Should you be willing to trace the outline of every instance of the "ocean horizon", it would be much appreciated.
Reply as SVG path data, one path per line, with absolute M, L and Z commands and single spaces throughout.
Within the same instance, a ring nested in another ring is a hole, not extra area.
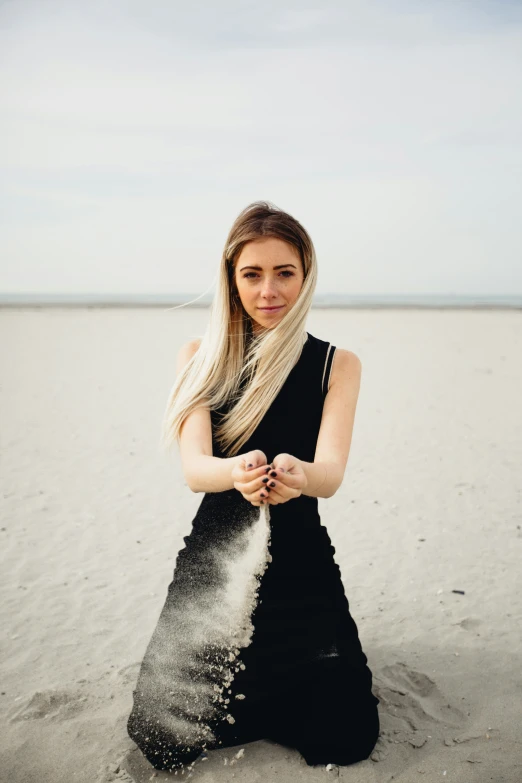
M 522 294 L 504 294 L 500 295 L 480 294 L 378 294 L 353 294 L 323 293 L 317 292 L 313 298 L 312 307 L 340 309 L 349 308 L 380 307 L 401 308 L 407 307 L 424 308 L 522 308 Z M 12 293 L 0 292 L 0 307 L 22 307 L 27 306 L 50 307 L 178 307 L 204 308 L 209 307 L 213 296 L 187 293 L 175 294 L 147 293 L 143 294 L 125 293 Z

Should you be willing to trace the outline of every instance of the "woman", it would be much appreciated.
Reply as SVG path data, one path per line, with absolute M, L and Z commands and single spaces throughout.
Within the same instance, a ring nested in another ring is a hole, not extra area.
M 203 750 L 267 739 L 298 749 L 308 764 L 348 765 L 369 757 L 379 736 L 378 699 L 372 692 L 372 676 L 350 612 L 330 538 L 320 521 L 317 497 L 331 498 L 341 484 L 347 462 L 360 383 L 360 362 L 355 353 L 335 347 L 304 331 L 317 277 L 316 253 L 309 235 L 296 219 L 267 203 L 257 201 L 241 212 L 229 233 L 222 258 L 217 289 L 204 338 L 187 343 L 179 352 L 177 377 L 168 404 L 164 422 L 165 443 L 179 443 L 184 475 L 191 490 L 205 493 L 177 561 L 167 598 L 141 666 L 128 725 L 129 734 L 156 769 L 175 769 L 194 762 Z

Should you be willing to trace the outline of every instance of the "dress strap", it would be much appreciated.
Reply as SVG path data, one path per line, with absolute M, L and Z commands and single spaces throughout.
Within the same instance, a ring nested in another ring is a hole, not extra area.
M 332 365 L 334 355 L 336 347 L 329 343 L 326 355 L 322 381 L 322 390 L 323 400 L 324 400 L 328 391 Z

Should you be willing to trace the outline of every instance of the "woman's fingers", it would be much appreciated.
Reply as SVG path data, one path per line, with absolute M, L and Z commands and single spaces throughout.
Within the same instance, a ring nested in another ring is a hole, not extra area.
M 267 472 L 270 466 L 265 465 L 246 471 L 241 474 L 241 480 L 235 482 L 234 486 L 247 500 L 255 505 L 260 505 L 260 492 L 266 487 L 267 481 Z
M 288 499 L 281 495 L 276 490 L 272 489 L 268 494 L 266 500 L 270 504 L 278 504 L 286 502 Z
M 241 470 L 240 479 L 235 482 L 235 486 L 248 501 L 256 506 L 267 504 L 273 505 L 285 502 L 301 494 L 299 488 L 294 488 L 296 484 L 296 477 L 280 469 L 275 469 L 270 465 L 266 464 Z
M 287 487 L 291 489 L 298 488 L 299 484 L 299 476 L 291 472 L 286 471 L 280 468 L 270 470 L 268 475 L 269 481 L 274 481 L 279 482 L 280 485 Z
M 260 495 L 261 499 L 269 500 L 267 501 L 270 502 L 284 503 L 293 498 L 298 496 L 300 492 L 289 487 L 275 479 L 271 479 L 266 487 L 260 491 Z M 263 498 L 263 494 L 266 496 Z
M 251 471 L 252 477 L 249 476 L 242 484 L 243 492 L 247 494 L 251 494 L 263 488 L 270 479 L 267 478 L 266 467 L 260 468 Z M 268 479 L 265 481 L 262 479 Z
M 234 486 L 243 494 L 251 494 L 257 490 L 262 486 L 262 477 L 266 475 L 266 466 L 261 466 L 247 471 L 243 471 L 235 476 L 236 480 Z
M 286 498 L 279 494 L 275 487 L 268 488 L 266 484 L 262 484 L 259 488 L 259 485 L 253 493 L 243 493 L 246 499 L 255 505 L 259 505 L 264 503 L 285 502 Z
M 243 463 L 246 469 L 248 470 L 252 468 L 255 468 L 266 465 L 266 455 L 260 450 L 253 450 L 246 453 L 243 457 Z

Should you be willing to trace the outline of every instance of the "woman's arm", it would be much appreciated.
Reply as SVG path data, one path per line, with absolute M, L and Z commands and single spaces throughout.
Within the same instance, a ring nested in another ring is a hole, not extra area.
M 184 421 L 182 425 L 178 442 L 184 477 L 190 489 L 194 492 L 220 492 L 234 488 L 232 469 L 241 458 L 238 456 L 230 458 L 219 458 L 213 456 L 212 445 L 212 433 L 210 411 L 208 407 L 200 407 L 191 412 Z M 198 349 L 201 341 L 197 339 L 183 345 L 178 354 L 177 361 L 177 373 L 179 374 Z
M 303 493 L 310 496 L 328 498 L 333 496 L 342 483 L 350 449 L 355 415 L 360 386 L 361 372 L 361 361 L 353 352 L 338 348 L 335 352 L 332 366 L 330 385 L 325 400 L 320 428 L 313 463 L 300 461 L 308 481 Z

